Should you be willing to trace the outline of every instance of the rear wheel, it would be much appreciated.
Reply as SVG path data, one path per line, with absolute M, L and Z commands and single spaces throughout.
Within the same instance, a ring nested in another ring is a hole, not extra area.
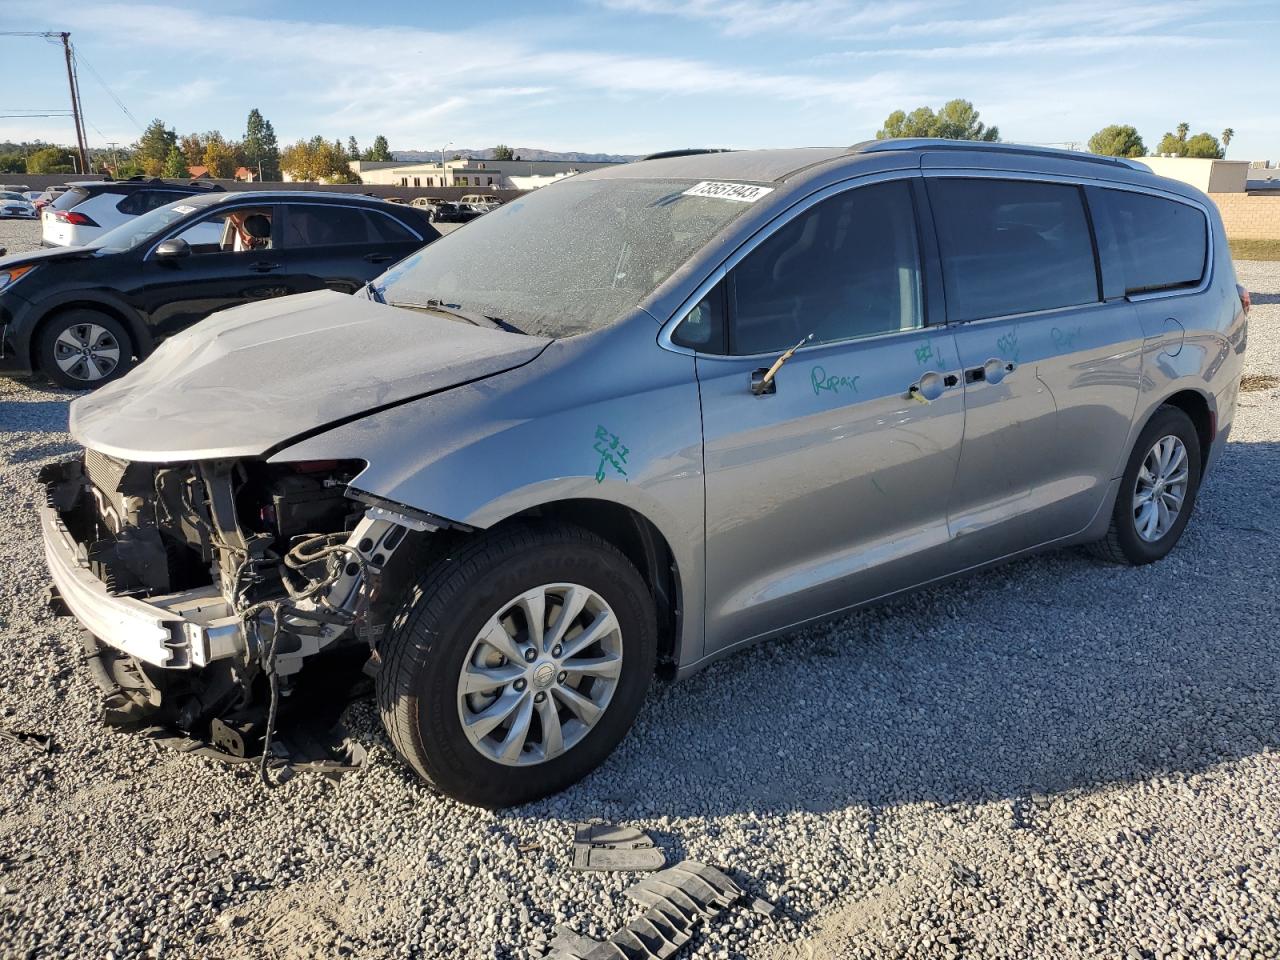
M 378 677 L 378 699 L 383 721 L 394 745 L 413 769 L 440 791 L 463 802 L 496 808 L 529 801 L 562 790 L 596 768 L 623 738 L 639 710 L 656 662 L 656 628 L 653 598 L 637 571 L 615 548 L 589 532 L 572 526 L 528 525 L 481 536 L 432 566 L 411 591 L 380 651 L 384 662 Z
M 120 322 L 107 314 L 88 309 L 73 309 L 58 314 L 45 324 L 38 343 L 39 369 L 57 385 L 73 388 L 92 388 L 122 376 L 132 366 L 134 347 L 131 337 Z
M 1161 559 L 1176 545 L 1191 515 L 1200 480 L 1201 458 L 1199 437 L 1193 423 L 1186 413 L 1176 407 L 1166 406 L 1158 409 L 1139 436 L 1125 469 L 1107 537 L 1091 547 L 1096 556 L 1114 562 L 1141 565 Z

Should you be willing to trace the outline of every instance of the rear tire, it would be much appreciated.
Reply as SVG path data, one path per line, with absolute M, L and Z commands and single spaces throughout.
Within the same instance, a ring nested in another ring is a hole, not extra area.
M 653 597 L 636 569 L 616 548 L 588 531 L 569 525 L 523 524 L 477 536 L 432 565 L 410 590 L 380 651 L 383 662 L 377 678 L 378 707 L 393 745 L 411 767 L 438 791 L 465 803 L 496 809 L 537 799 L 567 788 L 598 766 L 625 736 L 641 707 L 656 661 L 656 619 Z M 537 630 L 526 610 L 542 610 L 541 629 Z M 574 639 L 603 638 L 575 650 Z M 505 718 L 490 730 L 485 717 Z M 561 617 L 566 608 L 579 610 L 570 616 Z
M 1109 530 L 1102 540 L 1089 546 L 1091 554 L 1109 562 L 1141 565 L 1160 560 L 1171 551 L 1180 538 L 1193 510 L 1201 476 L 1201 457 L 1199 436 L 1189 416 L 1179 408 L 1162 405 L 1151 418 L 1136 441 L 1122 478 Z
M 46 323 L 40 333 L 38 344 L 38 365 L 41 372 L 58 386 L 75 389 L 92 389 L 122 376 L 133 366 L 134 344 L 126 328 L 114 317 L 96 310 L 81 308 L 58 313 Z

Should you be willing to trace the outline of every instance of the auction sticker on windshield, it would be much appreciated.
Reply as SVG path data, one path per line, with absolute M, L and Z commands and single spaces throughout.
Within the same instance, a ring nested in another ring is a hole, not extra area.
M 771 192 L 773 188 L 756 185 L 703 181 L 683 193 L 687 196 L 711 197 L 750 203 L 754 202 Z

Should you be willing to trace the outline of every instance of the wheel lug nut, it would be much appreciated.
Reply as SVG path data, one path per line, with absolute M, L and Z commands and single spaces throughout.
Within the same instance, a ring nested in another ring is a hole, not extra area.
M 517 679 L 514 683 L 514 687 L 516 691 L 523 691 L 526 686 L 526 680 L 522 679 Z
M 526 662 L 532 662 L 536 659 L 537 655 L 536 651 L 531 647 L 524 651 L 524 658 Z
M 545 701 L 546 697 L 545 692 L 540 692 L 535 695 L 535 702 L 540 703 Z
M 552 650 L 552 656 L 559 657 L 561 654 L 562 650 L 561 646 L 557 645 Z
M 565 683 L 567 679 L 567 671 L 561 671 L 557 676 L 557 682 L 561 684 Z

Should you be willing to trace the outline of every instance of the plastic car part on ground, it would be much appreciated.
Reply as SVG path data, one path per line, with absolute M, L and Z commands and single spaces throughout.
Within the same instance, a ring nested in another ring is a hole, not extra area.
M 639 829 L 599 823 L 590 824 L 584 823 L 575 827 L 572 869 L 580 871 L 648 871 L 661 869 L 665 863 L 665 855 L 649 836 Z
M 743 889 L 723 871 L 693 860 L 686 860 L 675 866 L 650 875 L 626 890 L 627 895 L 646 908 L 643 914 L 603 941 L 581 935 L 564 926 L 557 927 L 547 960 L 663 960 L 673 955 L 690 940 L 699 924 L 708 922 L 745 897 Z M 766 916 L 773 914 L 774 906 L 755 899 L 751 907 Z

